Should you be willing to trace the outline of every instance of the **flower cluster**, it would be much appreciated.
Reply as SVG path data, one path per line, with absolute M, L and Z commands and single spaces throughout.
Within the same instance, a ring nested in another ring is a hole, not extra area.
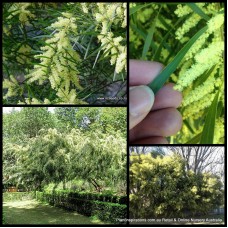
M 219 98 L 222 103 L 224 99 L 223 89 L 224 83 L 224 57 L 223 59 L 224 45 L 223 29 L 224 23 L 224 14 L 222 13 L 222 9 L 218 9 L 218 5 L 213 3 L 214 4 L 197 3 L 197 5 L 200 9 L 211 18 L 206 22 L 208 27 L 206 31 L 194 44 L 190 49 L 184 58 L 179 68 L 179 75 L 177 75 L 175 88 L 183 93 L 184 97 L 181 108 L 185 120 L 192 123 L 191 126 L 195 132 L 201 133 L 203 128 L 202 121 L 205 117 L 205 115 L 213 100 L 217 91 L 221 91 Z M 219 125 L 215 127 L 214 143 L 222 143 L 224 139 L 223 121 L 223 112 L 220 117 L 217 117 L 216 122 Z M 203 23 L 200 19 L 190 24 L 184 23 L 181 28 L 176 31 L 177 39 L 181 39 L 181 37 L 186 36 L 187 32 L 193 30 L 197 23 Z M 182 16 L 179 9 L 183 9 L 187 5 L 179 5 L 180 8 L 174 12 L 180 17 Z M 188 21 L 188 23 L 191 19 L 198 17 L 195 13 L 191 12 L 191 16 Z M 186 142 L 187 139 L 182 137 L 182 143 Z M 183 27 L 188 29 L 181 34 L 180 31 L 183 31 Z M 193 136 L 187 128 L 188 134 L 185 135 Z M 180 134 L 183 134 L 184 130 L 183 128 Z
M 18 82 L 14 77 L 13 75 L 10 75 L 10 81 L 9 79 L 5 79 L 3 82 L 3 89 L 7 89 L 7 93 L 6 94 L 3 98 L 5 99 L 9 97 L 17 96 L 22 93 L 22 90 Z
M 13 12 L 8 16 L 8 19 L 10 19 L 15 16 L 18 15 L 19 17 L 19 21 L 22 23 L 29 25 L 30 23 L 29 24 L 29 19 L 34 18 L 35 18 L 35 15 L 32 13 L 31 12 L 28 8 L 29 7 L 33 4 L 31 3 L 18 3 L 14 4 L 10 7 L 9 12 Z
M 121 36 L 117 36 L 116 38 L 112 30 L 112 25 L 120 25 L 120 27 L 125 28 L 126 28 L 127 22 L 127 18 L 126 3 L 97 3 L 97 13 L 95 14 L 95 18 L 98 24 L 97 26 L 101 26 L 101 31 L 99 35 L 98 34 L 98 39 L 101 43 L 102 44 L 102 48 L 105 52 L 105 56 L 111 55 L 111 59 L 110 61 L 111 65 L 115 65 L 115 71 L 116 73 L 120 73 L 124 70 L 126 70 L 126 61 L 127 55 L 126 42 L 126 38 Z
M 6 80 L 4 84 L 10 92 L 5 98 L 11 94 L 15 96 L 18 91 L 12 83 L 9 75 L 15 75 L 19 71 L 25 79 L 21 85 L 24 90 L 20 103 L 31 104 L 46 104 L 50 103 L 59 104 L 65 103 L 70 104 L 85 104 L 84 100 L 93 102 L 97 98 L 97 93 L 105 95 L 106 89 L 103 83 L 108 84 L 113 79 L 105 77 L 114 73 L 114 78 L 125 78 L 126 69 L 127 47 L 126 49 L 127 3 L 65 3 L 61 4 L 53 3 L 4 3 L 3 8 L 3 58 L 4 70 L 3 75 Z M 102 70 L 102 65 L 110 62 L 111 67 Z M 8 99 L 3 102 L 12 102 Z M 91 76 L 96 76 L 95 81 Z M 101 83 L 102 87 L 96 88 Z M 42 86 L 42 93 L 39 92 Z M 14 87 L 16 90 L 12 93 Z
M 34 71 L 30 74 L 26 76 L 29 78 L 28 82 L 31 83 L 38 80 L 41 85 L 45 80 L 49 80 L 52 88 L 57 91 L 57 95 L 61 101 L 72 104 L 78 102 L 76 98 L 76 90 L 71 89 L 72 83 L 77 89 L 81 90 L 82 88 L 79 82 L 77 64 L 80 60 L 79 56 L 72 47 L 69 35 L 72 34 L 77 34 L 77 27 L 75 23 L 75 19 L 72 14 L 68 13 L 62 13 L 62 17 L 58 17 L 58 20 L 52 24 L 49 28 L 54 29 L 55 33 L 52 38 L 46 40 L 46 46 L 40 47 L 43 53 L 34 57 L 40 59 L 40 64 L 34 66 Z
M 190 85 L 196 78 L 202 75 L 205 71 L 210 69 L 212 67 L 217 64 L 222 64 L 222 54 L 224 50 L 224 43 L 220 41 L 216 42 L 214 42 L 210 44 L 207 48 L 202 49 L 199 53 L 195 55 L 194 60 L 195 60 L 195 64 L 194 64 L 181 75 L 179 76 L 176 88 L 178 90 L 182 90 L 186 87 Z

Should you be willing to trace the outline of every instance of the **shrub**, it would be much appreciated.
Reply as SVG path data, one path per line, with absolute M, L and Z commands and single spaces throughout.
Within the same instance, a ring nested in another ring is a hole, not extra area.
M 45 201 L 44 200 L 43 196 L 43 192 L 36 191 L 36 200 L 40 201 L 41 202 Z
M 81 199 L 94 200 L 106 202 L 117 203 L 122 204 L 126 204 L 127 202 L 127 197 L 125 196 L 121 196 L 109 194 L 96 193 L 82 192 L 69 192 L 69 197 Z
M 33 192 L 6 192 L 4 193 L 3 194 L 3 201 L 16 201 L 27 200 L 34 199 L 35 197 L 35 193 Z
M 6 221 L 5 218 L 5 213 L 3 211 L 2 216 L 2 223 L 3 225 L 8 223 Z
M 133 155 L 130 157 L 131 161 L 130 172 L 130 216 L 134 218 L 148 218 L 152 216 L 157 217 L 164 217 L 183 216 L 186 211 L 192 215 L 197 214 L 206 214 L 214 207 L 222 204 L 223 193 L 221 181 L 215 176 L 209 173 L 196 174 L 191 171 L 186 171 L 184 161 L 180 156 L 167 156 L 163 158 L 158 157 L 154 158 L 149 154 L 145 155 Z
M 126 219 L 127 217 L 127 206 L 113 203 L 101 202 L 97 201 L 93 201 L 93 208 L 92 215 L 96 215 L 100 220 L 104 221 L 108 221 L 114 223 L 119 223 L 119 220 L 117 219 Z
M 97 216 L 101 220 L 110 222 L 115 223 L 119 223 L 118 219 L 122 219 L 126 218 L 127 214 L 127 206 L 123 203 L 126 202 L 127 197 L 113 196 L 113 198 L 109 195 L 108 200 L 113 200 L 113 202 L 105 202 L 107 195 L 98 194 L 83 192 L 71 192 L 64 190 L 60 191 L 56 191 L 52 193 L 42 192 L 36 192 L 37 200 L 47 202 L 55 206 L 62 207 L 68 210 L 74 210 L 83 215 L 88 216 Z

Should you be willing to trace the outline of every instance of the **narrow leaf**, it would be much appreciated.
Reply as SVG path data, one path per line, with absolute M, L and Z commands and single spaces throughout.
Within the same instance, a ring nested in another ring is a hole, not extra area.
M 151 4 L 144 4 L 142 5 L 138 5 L 134 7 L 130 8 L 130 12 L 129 15 L 131 15 L 135 13 L 139 10 Z
M 187 3 L 187 4 L 191 9 L 205 20 L 207 21 L 211 18 L 203 12 L 195 3 Z
M 196 82 L 195 81 L 194 87 L 196 87 L 203 84 L 211 74 L 214 70 L 216 66 L 215 64 L 213 67 L 212 67 L 207 71 L 200 77 L 199 78 Z
M 161 7 L 160 7 L 155 19 L 153 23 L 152 24 L 152 25 L 149 30 L 144 44 L 142 55 L 142 59 L 146 59 L 145 58 L 149 50 L 151 44 L 153 40 L 153 36 L 155 29 L 156 23 L 158 19 L 159 14 L 161 9 Z
M 164 45 L 167 39 L 170 35 L 170 34 L 173 30 L 183 19 L 184 18 L 179 18 L 175 25 L 170 29 L 162 39 L 162 40 L 159 46 L 156 50 L 154 55 L 153 60 L 155 60 L 155 61 L 159 59 L 161 52 L 162 48 Z
M 151 28 L 150 28 L 145 41 L 142 54 L 142 59 L 146 59 L 145 58 L 149 50 L 151 43 L 153 39 L 153 35 L 155 27 L 155 23 L 154 22 Z
M 214 98 L 214 99 L 210 107 L 209 107 L 205 122 L 202 134 L 200 143 L 203 144 L 213 144 L 214 135 L 215 123 L 216 118 L 217 110 L 218 103 L 219 91 L 218 91 Z
M 195 136 L 191 139 L 184 144 L 198 144 L 200 141 L 202 133 L 199 133 L 199 134 Z
M 146 38 L 146 34 L 144 32 L 137 28 L 139 27 L 135 26 L 137 25 L 131 24 L 131 28 L 137 33 L 145 40 Z
M 153 91 L 156 94 L 165 83 L 166 81 L 170 76 L 176 69 L 179 64 L 184 57 L 185 55 L 191 47 L 198 39 L 207 29 L 208 28 L 206 25 L 205 27 L 198 31 L 187 43 L 178 53 L 174 58 L 172 62 L 168 64 L 166 68 L 164 68 L 162 72 L 148 85 Z
M 193 129 L 190 124 L 189 124 L 187 120 L 183 120 L 183 122 L 186 126 L 191 132 L 192 133 L 194 134 L 195 133 Z

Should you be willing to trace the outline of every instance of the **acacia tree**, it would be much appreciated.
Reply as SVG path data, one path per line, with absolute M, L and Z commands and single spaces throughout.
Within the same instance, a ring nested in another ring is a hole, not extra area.
M 224 160 L 225 162 L 224 155 L 224 148 L 222 147 L 208 146 L 201 147 L 195 146 L 187 146 L 183 147 L 168 147 L 175 153 L 181 155 L 186 162 L 186 166 L 185 167 L 187 171 L 191 170 L 196 174 L 198 174 L 204 172 L 208 172 L 208 171 L 216 175 L 219 175 L 222 181 L 224 181 Z
M 49 129 L 48 131 L 44 130 L 41 130 L 39 136 L 32 140 L 32 144 L 29 149 L 28 154 L 28 159 L 27 159 L 24 167 L 27 173 L 31 173 L 35 172 L 35 174 L 39 176 L 39 181 L 37 184 L 41 189 L 43 185 L 51 182 L 55 183 L 55 187 L 61 182 L 63 182 L 63 186 L 65 189 L 65 184 L 68 179 L 69 153 L 68 145 L 65 139 L 65 135 L 60 133 L 55 129 Z
M 66 141 L 63 135 L 59 133 L 54 129 L 46 130 L 42 129 L 37 136 L 27 140 L 27 146 L 23 146 L 15 144 L 10 143 L 5 145 L 3 154 L 4 154 L 3 166 L 4 170 L 5 178 L 9 183 L 21 184 L 29 189 L 38 190 L 42 190 L 43 186 L 48 183 L 52 182 L 56 185 L 61 182 L 65 183 L 67 179 L 68 163 L 68 149 Z
M 42 108 L 38 107 L 34 108 L 30 107 L 23 107 L 20 111 L 16 111 L 13 109 L 11 113 L 4 113 L 3 116 L 3 176 L 4 182 L 9 183 L 15 185 L 19 183 L 31 183 L 28 185 L 33 185 L 36 179 L 37 184 L 42 181 L 41 172 L 34 173 L 35 165 L 32 172 L 30 169 L 30 174 L 23 169 L 24 165 L 24 162 L 27 158 L 26 147 L 30 144 L 30 140 L 34 138 L 38 133 L 39 129 L 47 129 L 51 127 L 55 127 L 56 123 L 55 119 L 52 114 L 48 111 L 47 107 Z M 29 162 L 28 167 L 33 163 Z
M 112 113 L 110 108 L 102 117 L 104 109 L 100 108 L 91 108 L 91 112 L 94 117 L 96 112 L 99 111 L 97 116 L 98 124 L 95 123 L 90 131 L 79 128 L 72 128 L 72 125 L 67 131 L 62 129 L 63 124 L 67 122 L 58 113 L 61 121 L 57 122 L 55 116 L 48 112 L 46 108 L 23 108 L 22 111 L 5 115 L 4 125 L 3 172 L 4 180 L 9 183 L 10 182 L 17 184 L 21 183 L 27 186 L 31 189 L 41 190 L 45 184 L 54 183 L 56 187 L 61 182 L 65 183 L 78 178 L 86 180 L 98 190 L 102 187 L 110 187 L 121 190 L 126 189 L 126 140 L 123 136 L 126 132 L 117 129 L 117 124 L 113 130 L 104 131 L 103 124 L 103 119 L 107 122 L 106 126 L 113 123 L 115 118 L 118 119 L 117 113 L 122 114 L 119 119 L 120 129 L 125 127 L 126 123 L 122 117 L 126 114 L 126 107 L 117 112 Z M 14 120 L 18 120 L 14 131 L 10 132 L 10 124 Z M 87 116 L 92 117 L 84 112 L 87 108 L 81 112 L 81 117 Z M 72 115 L 70 120 L 77 119 L 76 115 Z M 16 133 L 19 128 L 21 131 L 16 138 Z M 13 141 L 10 136 L 15 136 L 15 140 Z M 72 110 L 67 109 L 66 114 Z M 113 114 L 114 118 L 107 116 Z M 51 126 L 57 127 L 48 129 Z
M 27 146 L 23 146 L 15 144 L 4 145 L 4 157 L 3 170 L 6 181 L 10 181 L 17 184 L 22 184 L 33 190 L 42 190 L 45 184 L 54 183 L 54 190 L 61 181 L 64 187 L 67 181 L 74 180 L 75 178 L 84 179 L 94 186 L 96 191 L 100 191 L 105 187 L 110 187 L 114 188 L 118 191 L 126 192 L 126 141 L 121 135 L 107 135 L 98 130 L 95 132 L 88 132 L 84 133 L 77 129 L 73 129 L 68 133 L 61 133 L 54 129 L 41 129 L 35 138 L 27 139 Z
M 106 186 L 115 186 L 122 189 L 122 191 L 126 191 L 126 143 L 125 139 L 120 136 L 116 135 L 107 135 L 98 130 L 95 132 L 91 132 L 83 133 L 78 130 L 73 129 L 67 138 L 70 145 L 70 171 L 72 179 L 77 178 L 85 179 L 94 185 L 95 189 L 99 191 L 102 188 Z
M 215 206 L 221 205 L 223 202 L 224 194 L 222 188 L 222 183 L 218 177 L 209 173 L 205 173 L 195 174 L 194 172 L 185 170 L 185 161 L 181 156 L 176 154 L 171 156 L 158 157 L 154 158 L 149 154 L 143 154 L 139 156 L 133 153 L 130 157 L 131 162 L 130 165 L 130 213 L 131 217 L 136 218 L 163 217 L 184 216 L 186 212 L 190 213 L 193 215 L 197 213 L 206 214 Z

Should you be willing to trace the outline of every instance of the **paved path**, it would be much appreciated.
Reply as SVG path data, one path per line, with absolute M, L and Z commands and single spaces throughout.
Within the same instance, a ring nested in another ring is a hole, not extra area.
M 103 224 L 99 221 L 93 220 L 90 218 L 79 214 L 75 212 L 70 212 L 63 209 L 40 203 L 35 200 L 29 200 L 25 201 L 21 201 L 7 202 L 3 203 L 3 209 L 5 217 L 7 224 L 76 224 Z

